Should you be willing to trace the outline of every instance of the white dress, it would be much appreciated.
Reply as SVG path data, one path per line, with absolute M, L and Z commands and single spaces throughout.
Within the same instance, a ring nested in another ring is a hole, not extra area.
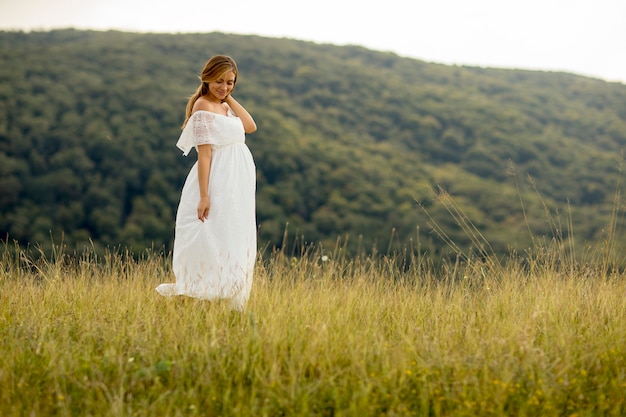
M 255 203 L 256 178 L 254 161 L 245 141 L 245 132 L 241 120 L 229 109 L 227 116 L 207 111 L 197 111 L 190 117 L 177 143 L 185 156 L 196 146 L 208 143 L 213 147 L 209 180 L 209 193 L 210 207 L 207 219 L 203 222 L 198 219 L 197 208 L 200 199 L 197 161 L 192 167 L 185 181 L 176 217 L 175 238 L 173 252 L 173 271 L 176 278 L 176 283 L 161 284 L 155 289 L 163 296 L 184 295 L 201 299 L 229 299 L 233 309 L 243 310 L 249 298 L 257 249 L 256 236 Z

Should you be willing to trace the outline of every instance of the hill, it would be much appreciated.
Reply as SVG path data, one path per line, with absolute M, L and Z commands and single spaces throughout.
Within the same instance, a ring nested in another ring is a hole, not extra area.
M 432 192 L 442 186 L 498 253 L 529 248 L 531 236 L 566 237 L 573 231 L 577 244 L 605 238 L 615 212 L 621 153 L 626 143 L 626 86 L 569 74 L 445 66 L 351 46 L 324 45 L 293 40 L 221 34 L 153 34 L 60 30 L 34 33 L 0 32 L 0 236 L 26 244 L 60 242 L 80 246 L 170 247 L 180 189 L 194 156 L 185 159 L 175 147 L 187 97 L 196 89 L 199 70 L 209 56 L 221 52 L 235 56 L 241 71 L 235 96 L 252 112 L 260 130 L 246 138 L 257 163 L 258 184 L 257 205 L 260 246 L 281 246 L 286 228 L 289 242 L 320 242 L 330 250 L 340 236 L 347 250 L 400 249 L 410 244 L 436 253 L 445 246 L 427 227 L 435 221 L 462 248 L 472 241 Z M 432 218 L 416 205 L 419 200 Z

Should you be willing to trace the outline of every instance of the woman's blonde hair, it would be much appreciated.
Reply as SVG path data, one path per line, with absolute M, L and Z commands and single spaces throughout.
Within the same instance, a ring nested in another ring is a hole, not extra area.
M 192 114 L 193 107 L 195 103 L 199 98 L 208 94 L 209 92 L 209 83 L 218 80 L 221 75 L 228 71 L 233 71 L 234 75 L 235 75 L 234 84 L 236 84 L 238 73 L 237 64 L 232 57 L 224 55 L 215 55 L 208 60 L 203 69 L 200 75 L 201 84 L 193 95 L 189 99 L 186 108 L 186 116 L 182 127 L 183 130 Z

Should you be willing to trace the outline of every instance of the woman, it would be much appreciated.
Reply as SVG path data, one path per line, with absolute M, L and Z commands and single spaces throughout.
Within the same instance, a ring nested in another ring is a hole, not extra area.
M 194 146 L 198 155 L 198 160 L 191 169 L 185 181 L 177 213 L 173 257 L 173 269 L 176 279 L 175 283 L 159 285 L 156 289 L 163 296 L 183 295 L 203 299 L 229 299 L 233 309 L 240 311 L 244 309 L 250 294 L 256 251 L 255 192 L 256 185 L 254 160 L 245 142 L 245 133 L 256 132 L 256 124 L 247 110 L 231 96 L 236 84 L 238 71 L 235 61 L 228 56 L 218 55 L 209 59 L 201 73 L 201 84 L 194 95 L 188 101 L 182 133 L 177 144 L 186 156 Z

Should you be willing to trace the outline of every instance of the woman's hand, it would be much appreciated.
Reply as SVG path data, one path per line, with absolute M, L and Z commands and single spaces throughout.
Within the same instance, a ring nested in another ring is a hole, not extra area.
M 210 202 L 208 198 L 201 198 L 197 208 L 198 218 L 199 220 L 203 222 L 208 218 L 208 214 L 210 207 Z
M 255 121 L 245 108 L 239 103 L 229 94 L 224 101 L 231 109 L 237 117 L 239 117 L 243 124 L 245 133 L 252 133 L 256 131 L 257 127 Z

